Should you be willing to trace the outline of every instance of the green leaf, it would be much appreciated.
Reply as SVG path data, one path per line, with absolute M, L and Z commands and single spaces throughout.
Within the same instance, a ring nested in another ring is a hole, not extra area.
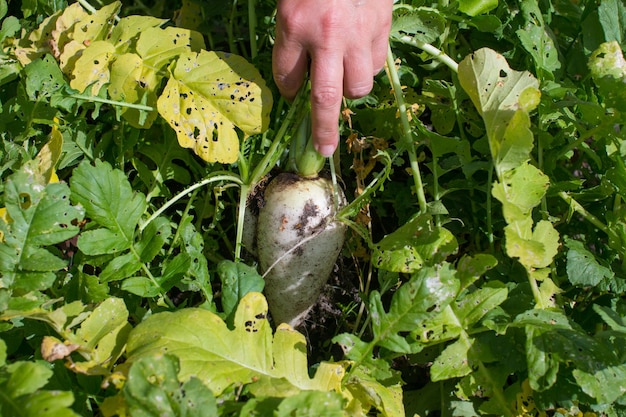
M 491 152 L 499 178 L 503 172 L 515 168 L 528 160 L 533 144 L 533 135 L 529 129 L 530 125 L 528 113 L 538 105 L 540 93 L 538 87 L 538 81 L 527 71 L 521 72 L 511 69 L 503 56 L 490 49 L 484 48 L 471 54 L 460 63 L 458 72 L 460 84 L 467 93 L 483 118 L 487 132 Z
M 395 272 L 414 273 L 426 265 L 432 265 L 440 263 L 457 249 L 457 242 L 452 233 L 445 228 L 436 226 L 432 222 L 432 216 L 428 214 L 416 216 L 390 234 L 384 237 L 376 246 L 374 253 L 374 264 L 377 268 Z
M 469 359 L 469 353 L 474 341 L 473 339 L 464 337 L 457 340 L 446 347 L 433 363 L 431 370 L 431 377 L 432 381 L 439 381 L 464 376 L 472 372 L 471 362 Z
M 464 13 L 470 16 L 475 16 L 481 14 L 486 13 L 490 11 L 498 6 L 498 0 L 459 0 L 459 10 Z
M 282 401 L 273 415 L 276 417 L 303 417 L 316 416 L 322 414 L 329 417 L 342 417 L 346 416 L 344 409 L 344 398 L 339 394 L 335 392 L 304 391 L 287 398 Z
M 16 417 L 79 417 L 70 408 L 74 401 L 74 397 L 71 392 L 51 391 L 41 390 L 48 382 L 53 373 L 50 367 L 41 362 L 17 361 L 5 366 L 0 362 L 0 415 Z M 0 346 L 6 346 L 0 339 Z
M 598 10 L 599 20 L 603 30 L 606 42 L 615 41 L 624 46 L 626 32 L 626 7 L 623 2 L 616 0 L 604 0 L 598 4 Z
M 523 14 L 525 22 L 524 26 L 516 31 L 522 45 L 532 57 L 538 70 L 542 79 L 554 79 L 553 73 L 561 67 L 559 59 L 558 48 L 549 29 L 545 24 L 542 13 L 536 0 L 528 1 L 520 2 L 520 8 Z
M 251 292 L 262 292 L 265 282 L 256 269 L 242 263 L 224 260 L 218 264 L 217 271 L 222 284 L 222 296 L 221 298 L 223 311 L 227 317 L 233 312 L 240 301 L 245 295 Z
M 534 208 L 539 205 L 547 190 L 549 185 L 549 177 L 533 165 L 524 163 L 517 167 L 504 173 L 499 181 L 494 183 L 492 193 L 495 198 L 502 203 L 503 214 L 507 223 L 511 223 L 517 221 L 526 221 Z
M 610 269 L 600 264 L 591 252 L 584 248 L 583 243 L 572 239 L 567 239 L 565 243 L 568 248 L 567 255 L 567 263 L 566 268 L 568 280 L 574 285 L 587 286 L 596 286 L 605 279 L 612 279 L 615 275 Z
M 544 268 L 550 265 L 558 251 L 559 245 L 559 234 L 549 221 L 541 220 L 535 226 L 534 231 L 532 228 L 532 219 L 515 221 L 505 227 L 506 247 L 507 255 L 513 258 L 518 258 L 519 262 L 528 269 L 539 268 Z
M 54 272 L 65 267 L 66 262 L 44 248 L 60 243 L 75 236 L 79 232 L 78 224 L 83 218 L 84 214 L 81 208 L 70 205 L 70 191 L 64 183 L 46 184 L 44 175 L 40 173 L 33 161 L 26 164 L 6 181 L 4 189 L 4 203 L 10 222 L 0 221 L 0 235 L 4 236 L 0 243 L 0 282 L 6 288 L 10 288 L 14 285 L 27 291 L 47 289 L 53 282 L 55 278 Z
M 432 9 L 420 8 L 397 8 L 394 12 L 394 16 L 392 24 L 390 36 L 399 39 L 406 35 L 410 35 L 416 37 L 420 42 L 431 43 L 438 39 L 444 31 L 446 23 L 444 16 Z
M 128 379 L 124 387 L 123 392 L 130 414 L 136 417 L 159 417 L 165 415 L 175 417 L 196 417 L 217 415 L 217 407 L 215 398 L 212 392 L 196 378 L 192 377 L 182 384 L 178 380 L 179 366 L 178 359 L 172 355 L 162 355 L 164 356 L 146 357 L 142 358 L 133 363 L 128 374 Z
M 128 318 L 128 312 L 123 299 L 111 297 L 102 302 L 82 323 L 80 327 L 76 332 L 74 337 L 68 338 L 72 342 L 81 345 L 82 351 L 86 353 L 87 361 L 74 363 L 72 369 L 79 373 L 94 374 L 106 373 L 103 368 L 109 369 L 113 366 L 124 351 L 125 342 L 131 328 Z
M 616 41 L 602 43 L 592 54 L 588 64 L 594 81 L 598 87 L 600 95 L 603 97 L 606 107 L 619 109 L 621 111 L 626 111 L 626 93 L 622 87 L 626 78 L 626 61 L 620 46 Z
M 613 310 L 608 308 L 595 304 L 593 306 L 594 311 L 600 315 L 606 324 L 613 330 L 621 333 L 626 334 L 626 319 L 618 314 Z
M 33 101 L 49 97 L 58 92 L 67 85 L 63 75 L 52 55 L 47 55 L 42 58 L 34 61 L 24 68 L 24 72 L 26 75 L 26 92 L 29 99 Z
M 269 114 L 272 103 L 271 94 L 257 70 L 240 56 L 214 52 L 201 51 L 200 53 L 186 53 L 181 55 L 172 71 L 171 76 L 157 103 L 159 112 L 176 132 L 180 145 L 185 148 L 192 148 L 194 152 L 207 162 L 231 163 L 236 161 L 239 153 L 239 141 L 235 126 L 248 135 L 264 131 L 269 123 Z
M 129 248 L 134 240 L 135 229 L 146 208 L 145 200 L 142 195 L 133 191 L 124 172 L 113 168 L 106 162 L 96 160 L 95 167 L 86 162 L 81 163 L 73 172 L 71 180 L 72 200 L 85 208 L 87 216 L 101 228 L 82 233 L 78 241 L 78 246 L 85 254 L 92 255 L 109 254 L 119 252 Z
M 365 371 L 364 367 L 359 367 L 352 372 L 349 380 L 347 381 L 346 386 L 353 396 L 362 404 L 362 408 L 366 410 L 374 406 L 380 413 L 383 417 L 404 417 L 405 413 L 403 401 L 402 388 L 399 383 L 394 383 L 387 385 L 382 384 Z
M 407 353 L 411 350 L 407 343 L 393 336 L 399 332 L 413 331 L 445 309 L 455 298 L 459 287 L 459 283 L 455 276 L 455 272 L 449 264 L 445 263 L 437 267 L 426 267 L 413 274 L 410 280 L 402 285 L 394 294 L 391 301 L 389 312 L 385 312 L 378 291 L 372 291 L 370 298 L 370 307 L 374 334 L 378 343 L 393 351 Z
M 44 387 L 54 372 L 42 363 L 34 362 L 19 361 L 6 366 L 6 370 L 10 375 L 3 387 L 3 391 L 7 396 L 15 398 L 28 394 L 31 394 Z
M 179 379 L 184 382 L 193 376 L 199 378 L 218 396 L 232 384 L 249 384 L 256 380 L 254 389 L 270 392 L 277 396 L 300 390 L 314 390 L 327 391 L 339 388 L 344 371 L 342 365 L 332 364 L 320 368 L 313 379 L 309 378 L 306 355 L 306 341 L 303 335 L 285 325 L 279 326 L 273 338 L 267 318 L 267 303 L 261 293 L 249 293 L 241 300 L 235 316 L 233 330 L 229 330 L 225 322 L 215 314 L 206 310 L 193 308 L 155 314 L 151 316 L 132 330 L 127 343 L 128 360 L 132 363 L 142 358 L 168 353 L 177 356 L 180 361 Z M 277 390 L 273 388 L 282 378 L 286 381 Z M 286 384 L 288 391 L 284 390 Z

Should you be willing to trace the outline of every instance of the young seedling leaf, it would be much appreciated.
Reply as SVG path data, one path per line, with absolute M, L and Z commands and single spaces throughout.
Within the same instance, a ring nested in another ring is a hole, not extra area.
M 241 57 L 230 54 L 203 51 L 199 53 L 186 53 L 180 56 L 174 68 L 167 84 L 157 103 L 159 112 L 176 132 L 180 145 L 186 148 L 192 148 L 196 154 L 208 162 L 234 163 L 239 155 L 239 139 L 235 126 L 247 134 L 260 133 L 267 128 L 271 106 L 271 95 L 257 70 Z
M 306 343 L 304 336 L 285 325 L 279 327 L 274 338 L 267 317 L 267 303 L 261 293 L 252 292 L 243 297 L 235 314 L 234 329 L 230 330 L 222 319 L 210 311 L 193 308 L 155 314 L 133 329 L 128 339 L 127 352 L 131 363 L 143 358 L 166 353 L 177 356 L 180 361 L 179 379 L 184 382 L 192 376 L 199 377 L 217 396 L 233 384 L 248 384 L 257 380 L 255 389 L 261 390 L 266 389 L 278 395 L 273 384 L 290 387 L 285 392 L 296 390 L 317 390 L 322 391 L 339 390 L 344 367 L 338 364 L 321 368 L 312 379 L 308 376 L 306 353 Z M 330 373 L 338 376 L 329 379 L 326 374 Z M 283 378 L 287 383 L 279 383 Z
M 95 166 L 85 162 L 81 163 L 75 170 L 71 180 L 72 200 L 85 208 L 88 217 L 100 227 L 80 234 L 78 245 L 83 252 L 90 255 L 95 255 L 115 253 L 128 249 L 134 240 L 135 229 L 146 208 L 146 203 L 143 196 L 133 191 L 124 172 L 113 168 L 108 163 L 97 160 Z

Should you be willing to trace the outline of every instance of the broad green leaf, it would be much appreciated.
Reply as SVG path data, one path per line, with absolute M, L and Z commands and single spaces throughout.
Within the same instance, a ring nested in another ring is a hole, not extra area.
M 626 78 L 626 61 L 620 46 L 616 41 L 602 43 L 592 54 L 589 60 L 589 67 L 594 81 L 598 87 L 601 96 L 603 97 L 606 107 L 619 109 L 621 111 L 626 111 L 626 93 L 623 88 L 624 81 Z
M 605 39 L 607 42 L 615 41 L 624 46 L 626 33 L 626 6 L 622 1 L 616 0 L 604 0 L 598 4 L 598 10 L 599 20 L 603 30 Z
M 498 6 L 498 0 L 459 0 L 459 10 L 464 13 L 470 16 L 476 16 L 480 14 L 486 13 Z
M 515 221 L 505 227 L 506 247 L 506 251 L 507 255 L 514 258 L 518 258 L 519 262 L 528 269 L 535 268 L 545 268 L 550 264 L 558 251 L 559 243 L 559 234 L 549 221 L 541 220 L 535 226 L 534 231 L 532 228 L 532 219 Z
M 408 353 L 409 345 L 405 341 L 403 346 L 399 344 L 399 340 L 393 336 L 399 332 L 408 332 L 413 331 L 445 309 L 454 300 L 459 287 L 459 283 L 455 276 L 455 272 L 448 263 L 435 267 L 426 267 L 413 274 L 410 280 L 402 285 L 394 294 L 391 301 L 389 312 L 385 312 L 378 291 L 372 291 L 370 298 L 370 306 L 373 328 L 376 340 L 386 347 L 395 349 L 404 348 L 398 352 Z M 387 340 L 393 343 L 387 345 Z
M 429 43 L 433 42 L 441 36 L 445 29 L 446 22 L 444 16 L 432 9 L 420 8 L 399 8 L 395 10 L 391 30 L 391 36 L 400 39 L 406 35 L 415 36 L 419 41 Z
M 272 98 L 270 92 L 256 69 L 244 59 L 236 55 L 203 51 L 199 53 L 186 53 L 181 55 L 172 71 L 171 76 L 157 103 L 159 112 L 176 132 L 180 145 L 185 148 L 192 148 L 194 152 L 207 162 L 231 163 L 236 161 L 239 153 L 239 139 L 235 126 L 248 135 L 264 131 L 268 127 Z
M 460 290 L 465 289 L 488 271 L 494 268 L 498 263 L 497 259 L 492 255 L 486 254 L 477 254 L 473 256 L 466 255 L 462 257 L 457 264 L 457 277 L 461 284 Z
M 230 330 L 224 321 L 215 314 L 206 310 L 193 308 L 155 314 L 151 316 L 132 330 L 127 343 L 128 358 L 131 363 L 142 358 L 168 353 L 177 356 L 180 361 L 179 379 L 184 382 L 192 376 L 199 378 L 217 395 L 233 384 L 248 384 L 257 380 L 255 389 L 273 390 L 273 385 L 283 378 L 291 389 L 328 391 L 339 389 L 344 370 L 342 365 L 328 365 L 322 372 L 318 371 L 313 379 L 309 378 L 306 355 L 306 341 L 304 336 L 285 325 L 279 327 L 273 338 L 267 317 L 267 303 L 261 293 L 248 293 L 240 302 L 234 321 L 234 329 Z M 328 379 L 328 373 L 334 376 Z
M 81 346 L 81 353 L 87 360 L 83 362 L 74 362 L 70 368 L 76 372 L 88 374 L 107 374 L 106 369 L 110 369 L 123 352 L 127 336 L 131 328 L 125 303 L 122 299 L 112 297 L 107 299 L 94 309 L 92 313 L 84 320 L 74 336 L 69 338 L 70 341 Z
M 105 267 L 100 274 L 99 277 L 100 282 L 104 283 L 121 280 L 130 277 L 142 267 L 142 263 L 135 253 L 129 252 L 122 255 L 116 255 Z M 96 240 L 98 237 L 94 234 L 88 234 L 88 238 Z M 79 248 L 80 246 L 80 240 L 85 234 L 84 232 L 79 239 Z
M 148 224 L 144 229 L 138 239 L 138 241 L 135 245 L 135 249 L 139 254 L 140 260 L 145 263 L 151 262 L 163 248 L 165 244 L 170 238 L 172 234 L 172 227 L 169 220 L 164 217 L 158 217 Z
M 567 261 L 566 270 L 568 279 L 573 285 L 588 286 L 596 286 L 605 279 L 609 279 L 613 278 L 614 274 L 610 269 L 600 264 L 591 252 L 584 247 L 583 243 L 572 239 L 567 239 L 565 243 L 568 249 L 567 254 Z
M 4 236 L 0 244 L 0 283 L 6 288 L 10 288 L 14 285 L 27 291 L 47 289 L 53 282 L 55 278 L 54 272 L 65 267 L 66 262 L 44 248 L 60 243 L 75 236 L 79 230 L 77 225 L 83 218 L 84 214 L 81 208 L 70 205 L 69 192 L 67 185 L 60 183 L 46 184 L 46 177 L 39 171 L 35 160 L 27 163 L 7 180 L 4 187 L 4 202 L 9 222 L 0 221 L 0 235 Z
M 50 97 L 61 89 L 67 84 L 61 71 L 51 55 L 47 55 L 38 60 L 33 61 L 24 68 L 24 72 L 26 75 L 26 92 L 30 100 L 38 100 Z
M 74 401 L 74 397 L 71 392 L 51 391 L 41 390 L 48 382 L 53 373 L 50 367 L 41 362 L 17 361 L 5 366 L 0 360 L 0 415 L 15 417 L 78 417 L 70 408 Z M 0 352 L 5 344 L 0 339 Z
M 524 17 L 525 25 L 515 32 L 520 40 L 522 45 L 531 56 L 535 62 L 535 66 L 542 76 L 539 78 L 546 79 L 554 79 L 553 73 L 561 67 L 557 46 L 554 39 L 544 21 L 542 13 L 536 0 L 520 2 L 520 8 Z
M 162 355 L 164 356 L 146 357 L 142 358 L 133 363 L 130 368 L 127 381 L 124 386 L 123 395 L 131 415 L 137 417 L 158 417 L 162 416 L 191 417 L 196 417 L 217 415 L 217 407 L 215 398 L 210 390 L 196 378 L 192 377 L 181 385 L 177 377 L 179 370 L 178 359 L 172 355 Z
M 484 120 L 490 147 L 496 170 L 499 174 L 520 165 L 529 159 L 529 155 L 533 144 L 533 136 L 529 129 L 528 113 L 538 105 L 539 99 L 538 81 L 527 71 L 521 72 L 511 69 L 503 56 L 490 49 L 483 48 L 466 57 L 459 65 L 459 80 L 463 88 L 468 94 Z
M 222 293 L 221 300 L 224 313 L 227 317 L 233 312 L 240 301 L 247 293 L 254 292 L 262 292 L 265 282 L 256 269 L 242 263 L 224 260 L 218 264 L 217 271 L 222 284 Z
M 432 381 L 440 381 L 453 378 L 465 376 L 472 372 L 472 363 L 469 357 L 473 342 L 475 341 L 471 338 L 462 337 L 446 347 L 434 362 L 430 370 L 430 373 Z
M 495 198 L 502 203 L 503 216 L 508 224 L 517 221 L 525 221 L 531 213 L 533 209 L 539 205 L 547 190 L 549 185 L 549 177 L 534 166 L 527 163 L 525 163 L 512 170 L 505 172 L 499 182 L 495 182 L 493 186 L 492 193 Z
M 348 415 L 344 410 L 344 398 L 339 394 L 335 392 L 304 391 L 287 398 L 282 401 L 273 415 L 276 417 L 306 417 L 318 415 L 322 415 L 326 417 L 343 417 Z
M 351 378 L 346 382 L 346 387 L 359 402 L 361 402 L 363 408 L 367 410 L 371 407 L 377 408 L 381 416 L 388 417 L 405 417 L 405 412 L 403 402 L 402 388 L 399 383 L 394 383 L 387 386 L 382 384 L 363 369 L 360 367 L 351 373 Z
M 461 328 L 467 330 L 476 324 L 490 311 L 501 304 L 507 299 L 508 291 L 506 287 L 501 283 L 496 281 L 491 281 L 475 291 L 469 293 L 450 305 L 456 317 L 456 322 L 461 324 Z
M 425 265 L 439 264 L 457 249 L 457 243 L 453 234 L 446 229 L 433 224 L 431 215 L 417 215 L 393 232 L 382 239 L 376 246 L 374 253 L 374 264 L 377 268 L 395 272 L 412 273 L 417 271 Z
M 9 397 L 17 398 L 24 395 L 31 394 L 44 387 L 53 374 L 52 370 L 40 362 L 35 362 L 20 361 L 7 365 L 6 370 L 9 375 L 8 379 L 2 385 L 2 391 Z
M 73 172 L 70 185 L 72 192 L 72 201 L 80 204 L 85 208 L 87 216 L 101 228 L 81 234 L 78 241 L 79 248 L 88 255 L 95 255 L 120 252 L 130 247 L 134 239 L 135 228 L 146 209 L 146 203 L 142 195 L 133 191 L 124 172 L 120 170 L 112 168 L 108 163 L 97 160 L 94 166 L 86 162 L 81 163 Z
M 590 371 L 586 371 L 579 369 L 574 369 L 573 374 L 577 382 L 585 393 L 597 400 L 601 404 L 611 404 L 626 394 L 626 364 L 607 366 Z

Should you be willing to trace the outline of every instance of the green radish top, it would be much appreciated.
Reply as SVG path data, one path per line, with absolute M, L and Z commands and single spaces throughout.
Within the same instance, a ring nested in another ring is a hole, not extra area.
M 288 170 L 293 172 L 303 177 L 317 177 L 324 166 L 325 162 L 325 157 L 318 153 L 314 147 L 311 135 L 311 126 L 310 103 L 306 102 L 302 118 L 298 127 L 291 141 L 289 153 L 289 157 Z

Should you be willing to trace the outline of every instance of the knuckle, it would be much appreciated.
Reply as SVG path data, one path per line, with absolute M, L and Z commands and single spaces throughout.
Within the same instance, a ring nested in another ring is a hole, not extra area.
M 311 92 L 311 98 L 312 104 L 317 106 L 324 107 L 332 107 L 341 102 L 342 96 L 342 91 L 338 88 L 334 86 L 328 85 L 314 88 Z

